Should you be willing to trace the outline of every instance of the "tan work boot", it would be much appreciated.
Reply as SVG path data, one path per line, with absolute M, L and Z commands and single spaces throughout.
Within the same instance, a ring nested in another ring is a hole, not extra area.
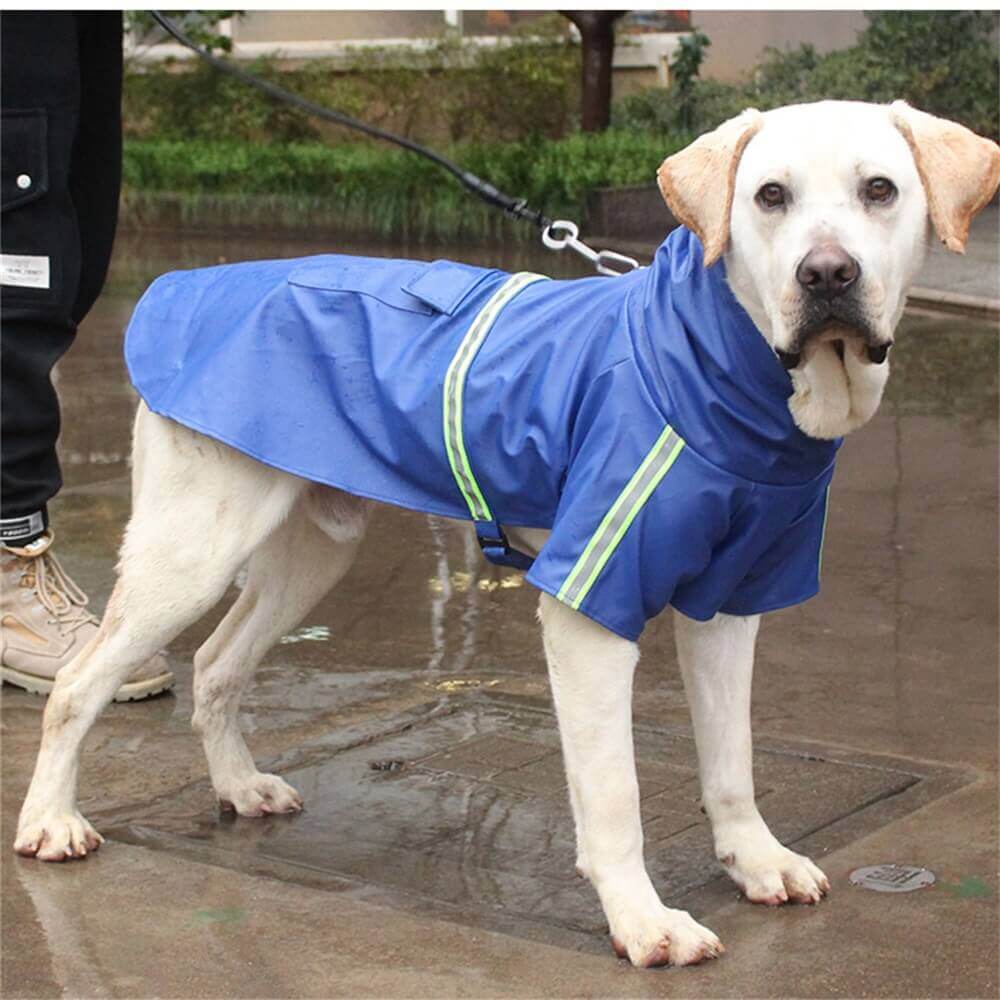
M 0 673 L 3 681 L 38 694 L 47 694 L 52 690 L 57 671 L 71 660 L 96 634 L 100 623 L 87 609 L 88 598 L 65 572 L 50 550 L 54 534 L 47 533 L 25 547 L 0 546 Z M 173 687 L 174 678 L 163 655 L 157 654 L 143 664 L 115 694 L 114 701 L 140 700 Z

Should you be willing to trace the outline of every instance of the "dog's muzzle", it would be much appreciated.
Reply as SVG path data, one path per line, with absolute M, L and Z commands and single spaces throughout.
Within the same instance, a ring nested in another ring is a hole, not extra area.
M 775 348 L 776 354 L 785 371 L 792 371 L 799 366 L 810 345 L 817 340 L 832 342 L 842 361 L 849 342 L 859 354 L 862 346 L 869 362 L 878 365 L 885 362 L 891 343 L 880 340 L 859 300 L 858 289 L 859 265 L 839 248 L 823 247 L 821 253 L 814 251 L 799 266 L 796 277 L 802 289 L 796 333 L 791 343 L 783 348 Z
M 886 360 L 891 343 L 882 342 L 874 344 L 867 344 L 866 349 L 867 357 L 872 364 L 881 365 Z M 791 352 L 776 348 L 775 352 L 781 364 L 786 371 L 794 370 L 801 363 L 802 351 Z
M 804 348 L 816 337 L 842 342 L 838 345 L 838 353 L 843 359 L 844 341 L 849 335 L 859 337 L 865 341 L 868 358 L 872 363 L 881 364 L 886 358 L 888 346 L 876 343 L 874 333 L 858 305 L 855 293 L 861 273 L 860 263 L 842 247 L 834 243 L 824 243 L 813 248 L 797 266 L 795 278 L 802 291 L 802 306 L 801 319 L 795 339 L 788 349 L 775 348 L 777 357 L 786 371 L 794 370 L 800 364 Z

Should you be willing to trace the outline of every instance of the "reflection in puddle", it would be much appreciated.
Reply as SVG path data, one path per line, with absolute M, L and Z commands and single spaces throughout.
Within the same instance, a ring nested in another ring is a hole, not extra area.
M 471 678 L 459 678 L 433 682 L 429 681 L 424 682 L 424 686 L 446 693 L 454 693 L 460 691 L 497 687 L 500 683 L 499 679 L 483 680 Z
M 432 580 L 430 610 L 430 637 L 432 650 L 427 669 L 437 673 L 441 668 L 446 651 L 445 640 L 444 612 L 452 593 L 451 586 L 452 575 L 449 570 L 448 548 L 444 541 L 444 526 L 441 518 L 431 515 L 426 518 L 430 532 L 437 571 L 437 576 Z
M 439 575 L 428 580 L 428 589 L 432 595 L 446 595 L 450 597 L 453 590 L 464 594 L 471 586 L 475 586 L 479 591 L 491 592 L 501 589 L 515 589 L 524 586 L 524 577 L 520 575 L 511 575 L 496 579 L 475 579 L 472 574 L 460 572 L 454 572 L 447 576 Z
M 87 931 L 87 923 L 83 916 L 85 904 L 74 884 L 59 869 L 63 866 L 17 861 L 17 878 L 34 906 L 37 923 L 44 934 L 54 979 L 62 987 L 64 997 L 105 997 L 112 996 L 95 956 L 95 951 Z
M 460 672 L 467 668 L 475 653 L 479 618 L 479 586 L 470 586 L 465 591 L 465 606 L 463 610 L 461 622 L 462 630 L 462 641 L 460 651 L 453 669 Z M 482 558 L 474 531 L 468 528 L 463 531 L 463 556 L 469 580 L 478 582 L 480 573 L 488 566 Z
M 282 637 L 278 642 L 283 645 L 290 645 L 302 642 L 327 642 L 331 636 L 330 627 L 322 625 L 310 625 L 301 627 L 293 632 Z

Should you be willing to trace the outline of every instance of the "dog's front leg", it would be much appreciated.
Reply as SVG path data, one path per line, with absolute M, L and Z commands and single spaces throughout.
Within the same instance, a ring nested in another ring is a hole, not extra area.
M 718 938 L 683 911 L 666 908 L 661 902 L 645 869 L 637 782 L 632 741 L 631 712 L 632 678 L 638 658 L 637 646 L 608 631 L 545 594 L 539 603 L 546 655 L 557 714 L 578 840 L 578 865 L 597 890 L 607 918 L 615 951 L 638 966 L 691 964 L 716 955 L 723 950 Z
M 755 643 L 760 617 L 736 617 L 720 614 L 704 624 L 677 613 L 674 618 L 677 650 L 694 727 L 699 760 L 703 804 L 712 826 L 716 855 L 750 901 L 776 905 L 792 900 L 810 903 L 817 902 L 830 887 L 826 877 L 812 861 L 787 849 L 771 834 L 757 808 L 754 794 L 750 706 Z

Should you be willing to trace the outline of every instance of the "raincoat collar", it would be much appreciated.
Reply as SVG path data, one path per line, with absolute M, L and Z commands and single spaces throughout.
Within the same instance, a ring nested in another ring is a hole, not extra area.
M 728 285 L 722 259 L 707 270 L 702 263 L 702 246 L 692 232 L 682 228 L 675 230 L 659 248 L 641 286 L 631 298 L 632 328 L 637 356 L 655 396 L 665 398 L 672 423 L 693 448 L 715 465 L 751 481 L 774 484 L 799 484 L 814 479 L 830 466 L 842 441 L 812 439 L 797 427 L 787 404 L 794 390 L 789 376 Z

